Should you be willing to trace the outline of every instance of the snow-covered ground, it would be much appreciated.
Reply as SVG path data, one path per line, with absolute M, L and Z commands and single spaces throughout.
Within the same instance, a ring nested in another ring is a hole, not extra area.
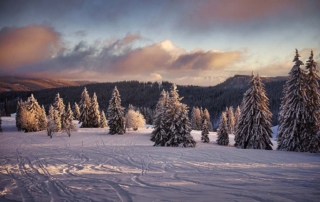
M 192 134 L 197 141 L 197 148 L 175 148 L 153 147 L 150 138 L 151 128 L 134 131 L 130 131 L 125 135 L 108 135 L 108 129 L 80 129 L 69 138 L 65 133 L 56 133 L 51 140 L 44 132 L 28 133 L 16 132 L 14 118 L 2 117 L 4 133 L 0 133 L 0 201 L 124 201 L 259 201 L 319 201 L 320 195 L 320 154 L 273 151 L 236 149 L 232 146 L 220 146 L 215 143 L 216 133 L 210 133 L 211 144 L 200 143 L 200 131 L 193 131 Z M 231 136 L 231 144 L 234 138 Z

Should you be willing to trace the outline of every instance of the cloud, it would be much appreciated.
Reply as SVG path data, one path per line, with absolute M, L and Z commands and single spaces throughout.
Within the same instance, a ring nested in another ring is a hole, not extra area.
M 272 15 L 282 13 L 287 11 L 285 10 L 289 10 L 292 12 L 298 11 L 300 7 L 304 7 L 303 1 L 291 0 L 271 0 L 265 1 L 247 0 L 235 1 L 229 0 L 224 1 L 202 1 L 195 10 L 192 15 L 196 21 L 200 21 L 204 20 L 206 21 L 211 20 L 226 21 L 224 22 L 233 21 L 245 21 L 260 18 L 264 18 Z
M 6 68 L 13 69 L 23 65 L 33 64 L 46 58 L 50 58 L 52 56 L 57 53 L 60 47 L 60 34 L 54 31 L 51 27 L 44 26 L 31 25 L 29 26 L 19 28 L 5 27 L 0 30 L 0 68 Z
M 122 39 L 110 39 L 92 44 L 88 44 L 84 41 L 82 41 L 72 47 L 66 47 L 53 55 L 47 49 L 59 43 L 59 37 L 53 39 L 57 40 L 45 40 L 34 47 L 30 45 L 31 49 L 30 60 L 20 59 L 19 63 L 15 63 L 13 74 L 18 75 L 27 75 L 33 77 L 55 77 L 69 79 L 86 79 L 103 81 L 130 80 L 136 79 L 145 81 L 150 80 L 154 81 L 167 80 L 175 81 L 176 78 L 185 78 L 194 77 L 203 78 L 203 81 L 212 82 L 207 75 L 218 70 L 222 72 L 237 61 L 242 58 L 243 51 L 232 51 L 226 52 L 213 50 L 207 51 L 199 49 L 189 52 L 181 48 L 174 45 L 169 39 L 162 42 L 154 43 L 140 47 L 134 46 L 135 41 L 144 38 L 137 34 L 127 33 Z M 17 41 L 14 47 L 19 47 L 27 43 L 15 36 Z M 35 58 L 31 57 L 40 52 L 45 54 Z M 3 63 L 3 66 L 10 69 L 12 64 Z M 13 48 L 8 46 L 7 49 Z M 21 41 L 22 44 L 17 43 Z

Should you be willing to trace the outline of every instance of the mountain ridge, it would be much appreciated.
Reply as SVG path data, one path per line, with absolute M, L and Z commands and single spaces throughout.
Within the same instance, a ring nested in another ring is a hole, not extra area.
M 61 79 L 52 79 L 42 78 L 44 79 L 36 78 L 19 77 L 11 76 L 1 76 L 0 79 L 0 93 L 2 92 L 19 91 L 31 91 L 47 89 L 66 87 L 75 86 L 80 86 L 94 83 L 98 83 L 99 82 L 85 81 L 72 81 Z

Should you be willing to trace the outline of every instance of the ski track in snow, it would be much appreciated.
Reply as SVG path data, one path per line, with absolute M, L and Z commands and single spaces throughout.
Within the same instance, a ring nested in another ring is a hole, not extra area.
M 207 144 L 200 142 L 200 131 L 191 131 L 197 142 L 197 148 L 177 148 L 153 147 L 150 138 L 151 129 L 139 129 L 139 131 L 129 131 L 124 135 L 108 135 L 108 129 L 79 129 L 69 137 L 64 133 L 56 133 L 51 140 L 44 132 L 24 133 L 16 131 L 14 118 L 2 117 L 4 133 L 0 133 L 0 201 L 52 201 L 118 201 L 122 202 L 137 201 L 318 201 L 320 197 L 320 154 L 237 149 L 232 146 L 220 146 L 215 143 L 216 133 L 210 133 L 211 142 Z M 231 145 L 234 137 L 230 135 Z M 273 141 L 275 149 L 277 143 Z

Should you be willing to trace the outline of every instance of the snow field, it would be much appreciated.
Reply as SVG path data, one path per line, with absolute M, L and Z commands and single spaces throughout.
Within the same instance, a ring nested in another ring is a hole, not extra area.
M 201 131 L 195 131 L 191 132 L 197 143 L 196 148 L 188 148 L 154 147 L 150 139 L 152 128 L 146 128 L 135 131 L 129 131 L 124 135 L 108 135 L 108 129 L 84 128 L 72 133 L 70 138 L 64 133 L 55 133 L 51 140 L 44 132 L 24 133 L 16 131 L 14 118 L 2 117 L 2 124 L 4 133 L 0 133 L 0 201 L 120 201 L 124 202 L 131 201 L 318 201 L 320 192 L 320 154 L 273 151 L 236 149 L 232 146 L 220 146 L 216 144 L 216 133 L 210 133 L 210 144 L 200 142 Z M 230 134 L 230 145 L 234 143 L 234 137 Z M 274 150 L 277 143 L 272 140 Z

